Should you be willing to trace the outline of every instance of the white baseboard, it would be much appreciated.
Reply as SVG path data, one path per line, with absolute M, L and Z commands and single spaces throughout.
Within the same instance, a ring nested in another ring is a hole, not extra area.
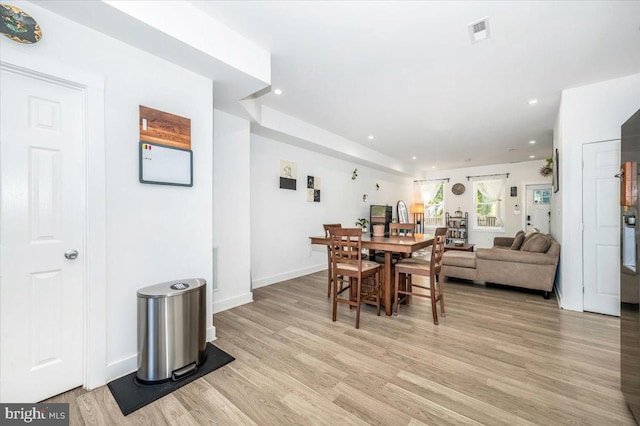
M 257 279 L 252 281 L 252 288 L 254 289 L 302 276 L 328 269 L 327 268 L 327 264 L 323 263 L 287 272 L 264 278 Z
M 207 328 L 206 333 L 206 341 L 209 342 L 215 341 L 217 339 L 216 332 L 216 328 L 215 326 L 211 326 Z
M 555 293 L 559 308 L 562 309 L 562 296 L 560 292 L 558 290 L 557 286 L 554 285 L 554 293 Z
M 215 300 L 215 294 L 214 297 L 213 312 L 216 313 L 224 311 L 253 301 L 253 294 L 250 292 L 241 295 L 226 299 L 218 301 Z
M 137 370 L 137 353 L 128 357 L 108 364 L 106 370 L 106 383 L 116 379 L 126 375 L 132 372 Z

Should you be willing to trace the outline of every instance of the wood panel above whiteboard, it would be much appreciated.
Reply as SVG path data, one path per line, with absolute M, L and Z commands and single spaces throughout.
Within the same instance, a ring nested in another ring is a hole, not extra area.
M 164 112 L 140 105 L 139 110 L 140 117 L 139 124 L 141 141 L 154 142 L 183 149 L 191 149 L 191 119 Z

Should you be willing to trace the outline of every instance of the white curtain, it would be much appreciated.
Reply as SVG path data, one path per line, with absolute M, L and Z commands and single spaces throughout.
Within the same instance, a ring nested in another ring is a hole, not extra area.
M 484 196 L 487 201 L 496 203 L 496 211 L 494 212 L 497 219 L 497 225 L 501 227 L 503 223 L 502 212 L 502 204 L 504 195 L 506 180 L 506 176 L 499 176 L 501 177 L 481 178 L 474 179 L 478 190 Z
M 416 182 L 416 202 L 422 202 L 423 204 L 427 204 L 434 199 L 439 189 L 443 182 Z

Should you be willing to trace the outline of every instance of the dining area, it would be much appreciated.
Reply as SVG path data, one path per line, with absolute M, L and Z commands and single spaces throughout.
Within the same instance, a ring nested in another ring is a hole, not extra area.
M 398 315 L 401 304 L 410 309 L 411 298 L 418 297 L 430 299 L 434 325 L 439 323 L 437 309 L 439 305 L 441 318 L 445 313 L 443 279 L 440 279 L 442 257 L 446 238 L 446 228 L 436 228 L 433 232 L 419 233 L 416 224 L 403 220 L 403 213 L 400 207 L 397 215 L 403 222 L 386 222 L 383 234 L 379 228 L 376 232 L 366 232 L 362 227 L 344 227 L 339 223 L 322 224 L 323 234 L 309 237 L 311 244 L 325 246 L 327 253 L 327 297 L 332 301 L 332 321 L 338 321 L 338 306 L 344 304 L 356 310 L 355 329 L 360 328 L 361 308 L 363 304 L 375 306 L 377 316 L 383 311 L 386 316 Z

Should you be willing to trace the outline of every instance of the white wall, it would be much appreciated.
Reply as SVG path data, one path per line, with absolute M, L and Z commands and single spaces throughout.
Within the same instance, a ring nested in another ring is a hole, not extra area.
M 250 122 L 216 109 L 214 113 L 214 141 L 213 192 L 214 196 L 213 219 L 214 227 L 215 279 L 217 288 L 214 294 L 214 313 L 252 301 L 250 267 L 250 212 L 251 207 L 250 190 Z
M 412 179 L 380 171 L 276 141 L 252 133 L 251 138 L 251 268 L 253 287 L 256 288 L 327 268 L 326 247 L 311 246 L 308 236 L 324 234 L 322 223 L 341 223 L 346 227 L 355 227 L 355 220 L 360 217 L 369 218 L 369 205 L 374 204 L 391 204 L 396 217 L 396 202 L 403 199 L 409 205 L 412 199 Z M 297 191 L 279 189 L 279 170 L 280 160 L 288 160 L 297 163 Z M 306 202 L 306 179 L 307 175 L 321 178 L 321 202 Z M 352 171 L 358 168 L 358 178 L 352 181 Z M 363 203 L 362 196 L 366 193 L 369 198 Z M 376 191 L 376 183 L 380 183 L 380 190 Z
M 105 381 L 137 369 L 136 314 L 136 290 L 163 281 L 189 277 L 203 277 L 210 283 L 212 279 L 212 108 L 212 81 L 54 14 L 34 4 L 16 1 L 15 5 L 24 9 L 38 20 L 43 30 L 43 39 L 35 45 L 22 45 L 1 37 L 0 46 L 2 52 L 17 51 L 54 64 L 58 63 L 105 77 L 105 99 L 104 111 L 106 148 L 106 222 L 107 232 L 106 265 L 107 274 L 106 359 L 103 374 Z M 194 152 L 194 186 L 190 188 L 141 184 L 138 180 L 138 108 L 140 104 L 186 117 L 191 119 L 192 148 Z M 213 337 L 211 296 L 207 301 L 209 337 Z
M 562 244 L 563 240 L 562 214 L 563 208 L 563 201 L 562 197 L 564 185 L 560 185 L 558 191 L 552 195 L 551 212 L 551 222 L 550 233 L 556 240 Z M 563 126 L 562 111 L 562 99 L 561 104 L 554 128 L 553 143 L 553 152 L 555 157 L 555 148 L 561 153 L 563 144 L 562 133 L 560 130 Z M 562 306 L 563 295 L 562 262 L 562 253 L 560 258 L 556 276 L 555 290 L 559 305 Z M 560 180 L 562 180 L 564 173 L 560 169 Z M 561 156 L 561 162 L 564 156 Z
M 445 211 L 452 214 L 459 208 L 464 212 L 468 212 L 471 222 L 473 209 L 473 182 L 467 180 L 467 176 L 510 173 L 505 185 L 506 200 L 505 209 L 505 224 L 504 231 L 498 232 L 474 229 L 470 226 L 469 233 L 469 243 L 476 244 L 476 248 L 483 247 L 492 247 L 494 237 L 513 237 L 518 230 L 525 229 L 525 184 L 551 184 L 551 179 L 539 175 L 540 168 L 545 164 L 544 159 L 526 162 L 499 164 L 431 172 L 427 173 L 427 179 L 450 178 L 449 182 L 445 184 L 444 192 L 445 198 Z M 461 183 L 465 185 L 466 189 L 462 195 L 454 195 L 451 191 L 451 187 L 456 183 Z M 510 197 L 510 189 L 513 185 L 517 187 L 517 197 Z M 520 213 L 514 214 L 517 203 Z
M 584 144 L 609 140 L 620 140 L 621 124 L 640 108 L 640 73 L 630 76 L 563 91 L 557 130 L 553 140 L 560 152 L 560 190 L 557 195 L 562 198 L 558 208 L 562 208 L 562 243 L 560 267 L 561 271 L 561 306 L 566 309 L 583 311 L 582 291 L 583 283 L 582 238 L 582 148 Z M 610 267 L 618 269 L 617 264 Z

